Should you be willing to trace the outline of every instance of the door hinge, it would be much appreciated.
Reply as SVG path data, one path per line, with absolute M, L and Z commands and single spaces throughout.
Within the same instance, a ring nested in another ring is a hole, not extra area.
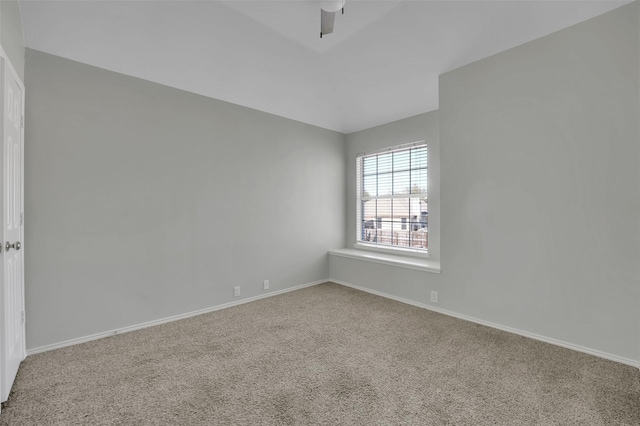
M 20 217 L 20 225 L 23 226 L 24 224 L 24 214 L 25 213 L 21 212 Z
M 21 116 L 21 128 L 24 128 L 24 116 Z
M 25 324 L 25 311 L 21 311 L 21 325 Z

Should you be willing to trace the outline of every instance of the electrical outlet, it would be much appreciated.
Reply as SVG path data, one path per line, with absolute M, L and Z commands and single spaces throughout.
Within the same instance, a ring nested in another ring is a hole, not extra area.
M 434 303 L 438 303 L 438 292 L 436 291 L 431 291 L 431 302 Z
M 241 292 L 240 290 L 240 286 L 235 286 L 234 289 L 234 297 L 236 297 L 240 296 Z
M 268 290 L 270 286 L 270 284 L 269 280 L 264 280 L 263 283 L 263 288 L 264 290 Z

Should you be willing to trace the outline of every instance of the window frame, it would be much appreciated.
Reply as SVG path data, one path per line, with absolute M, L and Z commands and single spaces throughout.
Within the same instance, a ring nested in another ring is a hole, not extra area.
M 363 201 L 376 200 L 383 199 L 384 200 L 420 198 L 426 198 L 428 201 L 428 190 L 429 180 L 427 176 L 427 185 L 426 192 L 401 194 L 393 194 L 393 190 L 387 195 L 365 196 L 364 183 L 365 170 L 364 159 L 368 157 L 378 156 L 386 153 L 399 152 L 419 148 L 426 148 L 427 163 L 426 167 L 420 167 L 414 168 L 410 165 L 407 170 L 410 174 L 415 170 L 425 170 L 428 177 L 428 159 L 429 145 L 426 140 L 423 140 L 414 142 L 390 147 L 371 152 L 356 154 L 356 241 L 354 245 L 355 248 L 368 250 L 376 252 L 424 258 L 429 258 L 429 247 L 425 248 L 419 248 L 365 241 L 362 239 L 363 231 L 363 226 L 365 222 L 364 216 L 364 206 Z M 406 226 L 410 232 L 413 223 L 410 214 L 405 220 L 401 219 L 399 223 L 401 227 Z M 376 177 L 383 173 L 376 170 Z M 420 214 L 417 221 L 421 222 L 422 218 Z M 374 219 L 377 229 L 377 215 Z M 392 168 L 392 174 L 397 172 Z M 411 181 L 409 181 L 409 186 L 411 189 Z M 427 206 L 427 215 L 429 210 Z

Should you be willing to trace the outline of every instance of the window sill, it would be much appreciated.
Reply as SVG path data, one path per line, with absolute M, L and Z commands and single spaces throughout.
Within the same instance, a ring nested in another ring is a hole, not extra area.
M 413 257 L 376 252 L 352 249 L 338 249 L 327 252 L 331 255 L 382 264 L 411 269 L 436 273 L 441 273 L 440 262 L 424 258 Z
M 415 257 L 419 258 L 426 259 L 430 257 L 428 251 L 421 251 L 413 249 L 403 248 L 399 247 L 389 248 L 389 246 L 382 246 L 374 244 L 369 244 L 360 242 L 356 242 L 354 245 L 355 250 L 371 251 L 383 254 L 388 254 L 393 256 L 404 257 Z

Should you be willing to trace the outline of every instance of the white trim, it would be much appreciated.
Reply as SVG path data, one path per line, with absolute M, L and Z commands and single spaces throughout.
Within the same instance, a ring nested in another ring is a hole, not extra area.
M 483 320 L 421 303 L 375 290 L 370 289 L 330 278 L 328 281 L 341 285 L 397 301 L 446 315 L 475 323 L 540 341 L 591 355 L 635 367 L 640 369 L 640 360 L 635 360 L 611 354 L 594 349 L 566 342 L 556 339 L 525 331 Z
M 356 158 L 367 156 L 377 155 L 382 153 L 399 150 L 422 146 L 428 146 L 426 139 L 416 141 L 402 144 L 391 147 L 384 148 L 374 151 L 366 153 L 356 153 Z
M 142 323 L 117 329 L 72 339 L 27 350 L 27 356 L 48 351 L 62 348 L 95 340 L 116 335 L 146 328 L 184 319 L 236 306 L 285 293 L 328 282 L 326 279 L 304 284 L 255 296 L 240 300 L 202 309 Z
M 412 193 L 413 187 L 407 194 L 366 195 L 364 185 L 366 180 L 364 163 L 366 159 L 376 157 L 376 170 L 366 176 L 375 176 L 377 180 L 381 174 L 390 175 L 392 180 L 396 173 L 408 173 L 413 177 L 413 172 L 423 170 L 428 173 L 428 153 L 429 145 L 425 140 L 410 143 L 382 149 L 376 153 L 356 154 L 356 244 L 366 244 L 366 247 L 377 246 L 384 247 L 388 250 L 395 248 L 390 240 L 388 245 L 381 243 L 365 241 L 364 236 L 364 206 L 367 201 L 376 200 L 408 200 L 410 205 L 417 201 L 419 205 L 420 217 L 419 222 L 415 222 L 417 215 L 413 215 L 414 219 L 403 217 L 402 219 L 410 219 L 409 223 L 403 222 L 403 229 L 407 229 L 410 239 L 416 228 L 411 229 L 417 223 L 421 223 L 424 218 L 421 213 L 428 213 L 422 210 L 422 199 L 426 200 L 427 192 Z M 409 161 L 406 169 L 395 170 L 395 164 L 388 171 L 379 172 L 377 157 L 384 155 L 392 155 L 400 152 L 409 152 Z M 424 150 L 426 163 L 425 167 L 414 167 L 411 152 L 415 150 Z M 382 217 L 378 216 L 379 212 L 375 214 L 379 225 L 375 227 L 380 229 Z M 395 216 L 391 207 L 391 218 L 394 222 L 400 216 Z M 427 253 L 427 249 L 423 248 L 420 252 Z M 409 229 L 405 228 L 408 223 Z M 426 225 L 419 228 L 426 228 Z M 411 247 L 406 248 L 412 251 Z
M 417 257 L 425 259 L 430 257 L 428 249 L 417 249 L 406 247 L 398 246 L 394 246 L 383 244 L 373 243 L 373 244 L 362 242 L 357 242 L 353 244 L 355 249 L 367 250 L 382 253 L 394 255 L 405 256 Z
M 391 200 L 397 199 L 418 198 L 424 198 L 428 197 L 428 193 L 421 193 L 397 194 L 388 195 L 368 196 L 361 196 L 360 199 L 364 201 L 383 199 L 382 200 L 388 199 Z
M 11 62 L 6 52 L 3 48 L 1 44 L 0 45 L 0 56 L 4 58 L 5 59 L 7 64 L 9 65 L 11 70 L 19 84 L 23 92 L 23 99 L 24 97 L 24 91 L 25 87 L 24 83 L 22 79 Z M 24 104 L 23 106 L 23 116 L 24 114 Z
M 350 249 L 337 249 L 327 252 L 331 255 L 382 264 L 428 272 L 437 273 L 441 273 L 440 262 L 423 257 L 413 257 L 369 251 Z

